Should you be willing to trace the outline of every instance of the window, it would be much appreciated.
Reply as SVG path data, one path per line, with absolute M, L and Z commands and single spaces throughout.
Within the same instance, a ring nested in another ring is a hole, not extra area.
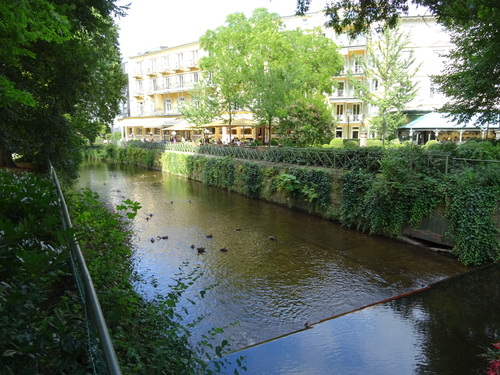
M 345 84 L 344 82 L 338 82 L 337 95 L 338 97 L 342 97 L 344 96 L 344 92 Z
M 165 77 L 163 78 L 164 82 L 164 87 L 165 89 L 169 89 L 170 87 L 170 79 L 169 77 Z
M 143 81 L 136 81 L 136 94 L 142 94 L 143 92 Z
M 172 99 L 168 98 L 165 98 L 163 101 L 164 113 L 171 113 L 172 111 Z
M 152 91 L 157 91 L 158 89 L 157 79 L 156 78 L 151 80 L 151 85 Z
M 186 98 L 184 97 L 179 97 L 178 100 L 178 104 L 182 104 L 186 102 Z
M 137 62 L 135 65 L 135 75 L 141 75 L 142 73 L 142 62 Z
M 179 75 L 178 78 L 178 87 L 184 87 L 184 75 Z
M 357 74 L 361 73 L 361 67 L 358 59 L 356 58 L 354 61 L 354 73 Z
M 341 120 L 343 118 L 344 110 L 344 105 L 342 104 L 337 104 L 336 107 L 336 116 L 338 120 Z
M 379 83 L 377 79 L 372 79 L 371 82 L 371 91 L 377 91 L 379 86 Z
M 197 83 L 199 80 L 199 73 L 195 72 L 197 73 L 193 73 L 193 83 Z
M 342 138 L 342 127 L 337 127 L 336 130 L 335 134 L 335 138 Z
M 361 108 L 361 104 L 353 104 L 352 107 L 352 120 L 354 121 L 358 121 L 360 120 Z
M 138 102 L 137 105 L 137 113 L 140 117 L 141 116 L 144 114 L 144 106 L 142 102 Z
M 353 127 L 352 130 L 352 138 L 355 139 L 359 138 L 359 127 Z

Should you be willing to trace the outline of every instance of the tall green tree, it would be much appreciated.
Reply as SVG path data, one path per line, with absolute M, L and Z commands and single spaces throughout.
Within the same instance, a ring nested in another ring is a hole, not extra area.
M 287 110 L 297 99 L 309 96 L 313 97 L 318 93 L 331 93 L 333 89 L 332 77 L 340 72 L 343 65 L 343 60 L 336 46 L 331 39 L 324 37 L 319 29 L 309 30 L 283 30 L 278 15 L 270 14 L 264 9 L 256 9 L 250 20 L 253 25 L 258 25 L 253 29 L 254 35 L 252 41 L 248 85 L 249 107 L 257 121 L 268 128 L 268 138 L 272 133 L 273 124 L 277 125 L 282 119 L 287 118 Z M 282 136 L 291 132 L 281 132 Z
M 331 92 L 333 88 L 332 76 L 338 73 L 344 64 L 336 45 L 329 39 L 323 36 L 319 30 L 284 30 L 280 16 L 261 8 L 254 11 L 248 20 L 241 14 L 229 15 L 225 25 L 214 32 L 210 31 L 201 39 L 201 45 L 210 55 L 202 60 L 201 67 L 210 71 L 213 75 L 213 85 L 223 98 L 220 112 L 228 115 L 230 125 L 235 112 L 246 106 L 253 114 L 254 118 L 260 125 L 268 128 L 267 137 L 269 141 L 272 129 L 281 119 L 286 117 L 286 109 L 297 97 Z
M 407 49 L 409 41 L 408 35 L 404 34 L 397 29 L 385 29 L 380 36 L 368 41 L 367 46 L 367 56 L 358 60 L 362 72 L 362 77 L 355 75 L 352 71 L 348 72 L 349 83 L 353 86 L 355 96 L 376 108 L 377 114 L 370 120 L 372 128 L 381 135 L 383 145 L 387 135 L 396 131 L 399 126 L 403 125 L 405 117 L 401 113 L 407 104 L 417 95 L 417 84 L 412 80 L 418 70 L 412 51 Z
M 328 20 L 327 24 L 338 32 L 347 29 L 353 35 L 365 32 L 380 22 L 387 27 L 395 27 L 401 15 L 409 14 L 410 4 L 426 7 L 429 14 L 434 15 L 439 23 L 446 27 L 451 34 L 453 42 L 456 46 L 448 56 L 449 62 L 444 72 L 434 79 L 441 91 L 451 99 L 442 110 L 450 111 L 454 119 L 460 122 L 469 122 L 473 117 L 476 122 L 485 124 L 498 123 L 499 112 L 498 105 L 500 98 L 500 61 L 497 54 L 500 49 L 500 5 L 499 1 L 483 0 L 367 0 L 362 1 L 352 0 L 334 0 L 329 2 L 325 9 Z M 297 0 L 297 13 L 302 14 L 308 10 L 311 0 Z
M 127 82 L 122 71 L 117 39 L 117 30 L 112 16 L 123 15 L 124 10 L 108 0 L 64 1 L 43 0 L 29 1 L 22 0 L 12 4 L 3 1 L 0 5 L 0 11 L 2 18 L 0 38 L 0 81 L 6 85 L 1 85 L 0 112 L 0 164 L 12 163 L 12 153 L 17 153 L 39 164 L 46 164 L 47 157 L 69 177 L 75 177 L 79 162 L 77 149 L 87 140 L 93 140 L 104 124 L 110 124 L 117 111 L 122 88 Z
M 206 74 L 211 77 L 211 85 L 216 92 L 219 98 L 217 116 L 227 115 L 227 121 L 229 129 L 229 141 L 231 141 L 232 135 L 231 125 L 235 115 L 240 109 L 246 106 L 245 77 L 245 72 L 247 64 L 249 42 L 251 26 L 248 20 L 243 13 L 236 13 L 228 16 L 224 25 L 214 30 L 208 30 L 200 39 L 200 45 L 209 55 L 201 58 L 200 63 L 200 69 Z

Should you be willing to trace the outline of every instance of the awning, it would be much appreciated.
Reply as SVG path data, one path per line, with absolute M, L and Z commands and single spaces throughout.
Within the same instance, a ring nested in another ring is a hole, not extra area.
M 399 128 L 403 130 L 423 131 L 428 130 L 432 131 L 437 129 L 440 130 L 479 130 L 480 126 L 476 125 L 473 121 L 467 124 L 460 124 L 450 118 L 446 117 L 448 113 L 435 112 L 431 112 L 420 117 Z
M 172 131 L 189 130 L 194 130 L 192 129 L 196 126 L 183 119 L 179 119 L 175 125 L 168 127 L 168 130 Z
M 178 122 L 177 118 L 153 117 L 146 117 L 142 118 L 127 118 L 120 120 L 116 123 L 120 126 L 133 127 L 156 128 L 166 127 L 173 126 Z
M 231 126 L 245 126 L 254 127 L 259 126 L 259 123 L 253 120 L 248 119 L 244 118 L 239 118 L 237 119 L 233 119 L 231 123 Z M 218 120 L 201 126 L 204 127 L 216 127 L 229 126 L 227 120 Z

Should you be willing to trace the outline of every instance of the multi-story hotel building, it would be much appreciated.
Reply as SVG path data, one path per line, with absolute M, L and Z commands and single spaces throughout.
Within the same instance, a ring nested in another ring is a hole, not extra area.
M 223 121 L 216 121 L 203 127 L 202 133 L 183 118 L 179 110 L 179 105 L 189 99 L 189 91 L 200 78 L 198 60 L 204 55 L 197 42 L 173 47 L 163 47 L 130 57 L 128 61 L 129 95 L 129 116 L 121 118 L 118 122 L 122 127 L 124 140 L 149 140 L 158 141 L 177 140 L 195 140 L 207 136 L 227 142 L 229 138 L 228 128 Z M 378 136 L 369 128 L 369 119 L 377 110 L 355 97 L 353 88 L 349 83 L 346 73 L 350 71 L 362 78 L 363 73 L 358 60 L 367 56 L 367 40 L 376 36 L 375 32 L 352 39 L 345 33 L 337 34 L 332 29 L 324 28 L 325 18 L 321 11 L 300 17 L 296 16 L 284 17 L 283 20 L 287 28 L 297 28 L 310 29 L 314 27 L 323 27 L 325 36 L 332 38 L 339 47 L 339 51 L 345 59 L 345 67 L 338 77 L 334 77 L 335 89 L 328 99 L 337 122 L 335 133 L 336 138 L 360 138 L 363 129 L 371 137 Z M 418 93 L 415 99 L 406 106 L 407 113 L 413 118 L 436 109 L 444 103 L 444 99 L 435 89 L 429 76 L 439 73 L 443 66 L 443 56 L 451 47 L 448 36 L 436 22 L 434 18 L 429 16 L 407 16 L 402 18 L 401 29 L 409 35 L 410 43 L 406 49 L 412 50 L 420 67 L 414 79 L 418 82 Z M 267 138 L 263 129 L 255 127 L 249 112 L 242 111 L 233 122 L 231 138 L 250 139 Z M 374 91 L 378 89 L 376 80 L 369 83 Z

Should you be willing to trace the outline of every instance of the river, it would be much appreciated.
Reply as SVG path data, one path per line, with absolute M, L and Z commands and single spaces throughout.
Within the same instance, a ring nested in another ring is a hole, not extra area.
M 158 287 L 141 286 L 141 292 L 150 297 L 155 293 L 166 294 L 180 273 L 185 276 L 192 273 L 198 276 L 184 293 L 181 302 L 184 324 L 200 320 L 190 329 L 194 343 L 211 329 L 224 327 L 221 337 L 230 340 L 232 350 L 241 349 L 279 336 L 303 330 L 306 324 L 312 324 L 391 298 L 423 288 L 440 280 L 465 273 L 469 270 L 451 257 L 378 236 L 371 236 L 310 215 L 222 190 L 206 186 L 201 183 L 131 166 L 99 163 L 86 163 L 82 169 L 78 187 L 88 187 L 99 193 L 102 200 L 113 207 L 126 198 L 139 202 L 142 208 L 132 224 L 138 272 L 156 278 Z M 201 254 L 196 250 L 198 246 L 206 248 Z M 168 235 L 168 239 L 157 238 Z

